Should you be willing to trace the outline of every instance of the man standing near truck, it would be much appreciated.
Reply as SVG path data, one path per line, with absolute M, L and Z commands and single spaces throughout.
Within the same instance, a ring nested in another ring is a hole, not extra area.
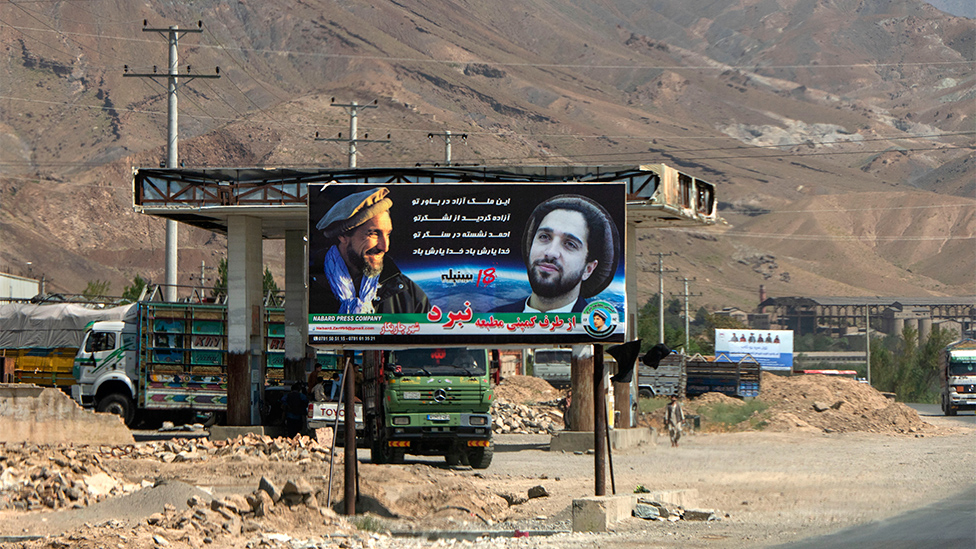
M 382 187 L 351 194 L 336 202 L 315 226 L 333 245 L 328 248 L 322 263 L 316 261 L 311 267 L 311 283 L 320 287 L 310 292 L 309 313 L 369 314 L 426 313 L 432 308 L 426 294 L 419 286 L 402 273 L 387 255 L 389 249 L 393 227 L 389 211 L 392 206 L 388 188 Z

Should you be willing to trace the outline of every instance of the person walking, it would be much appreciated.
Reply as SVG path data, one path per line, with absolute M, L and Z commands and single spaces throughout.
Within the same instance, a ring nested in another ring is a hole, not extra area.
M 685 419 L 682 407 L 678 399 L 677 395 L 672 395 L 666 410 L 665 423 L 668 429 L 672 447 L 677 447 L 682 433 L 683 425 Z

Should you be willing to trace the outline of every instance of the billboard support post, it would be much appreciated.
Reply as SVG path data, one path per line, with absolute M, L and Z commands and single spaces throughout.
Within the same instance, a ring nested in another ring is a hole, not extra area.
M 594 344 L 593 349 L 593 374 L 594 422 L 595 496 L 601 496 L 606 495 L 606 473 L 605 469 L 608 433 L 606 403 L 606 386 L 602 344 Z

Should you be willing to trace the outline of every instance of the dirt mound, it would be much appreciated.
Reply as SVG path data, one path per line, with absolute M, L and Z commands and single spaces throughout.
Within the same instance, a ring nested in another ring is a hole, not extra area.
M 869 385 L 849 379 L 820 375 L 809 375 L 786 377 L 763 372 L 760 400 L 771 405 L 766 412 L 769 418 L 767 429 L 784 431 L 817 429 L 826 432 L 914 433 L 934 429 L 931 425 L 923 421 L 916 411 L 901 403 L 894 402 Z
M 685 414 L 704 413 L 700 428 L 705 431 L 740 431 L 756 429 L 778 432 L 863 432 L 903 434 L 935 431 L 935 427 L 923 421 L 916 411 L 901 403 L 894 402 L 869 385 L 850 379 L 820 375 L 784 376 L 763 372 L 759 400 L 770 406 L 764 411 L 755 412 L 752 417 L 735 425 L 718 424 L 708 421 L 708 409 L 716 405 L 741 406 L 746 402 L 720 393 L 708 393 L 684 402 Z M 644 415 L 641 422 L 664 430 L 664 407 Z
M 495 398 L 517 404 L 530 404 L 552 400 L 562 397 L 563 393 L 555 388 L 546 381 L 532 376 L 513 375 L 505 377 L 494 389 Z

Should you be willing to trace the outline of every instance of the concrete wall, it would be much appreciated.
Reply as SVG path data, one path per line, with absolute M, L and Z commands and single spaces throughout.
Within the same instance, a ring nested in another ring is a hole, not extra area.
M 131 432 L 126 428 L 120 417 L 112 414 L 97 413 L 84 409 L 73 400 L 58 389 L 24 384 L 0 384 L 0 443 L 12 443 L 25 442 L 37 444 L 75 443 L 80 444 L 130 444 L 134 442 Z

